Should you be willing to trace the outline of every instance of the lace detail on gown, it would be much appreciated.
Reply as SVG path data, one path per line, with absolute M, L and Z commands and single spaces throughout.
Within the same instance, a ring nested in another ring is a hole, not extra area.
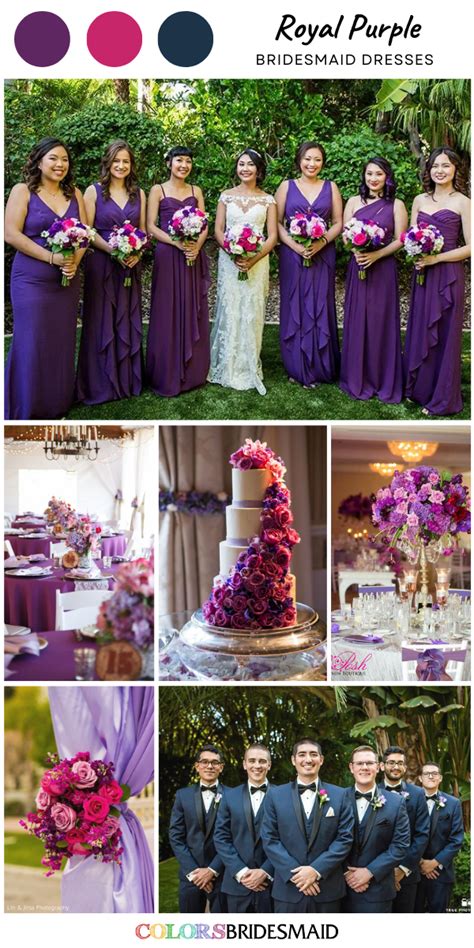
M 262 395 L 266 394 L 263 378 L 260 354 L 261 350 L 266 304 L 269 287 L 269 256 L 264 257 L 248 273 L 248 281 L 238 281 L 238 270 L 227 253 L 220 248 L 218 262 L 217 297 L 215 317 L 211 337 L 211 366 L 209 374 L 209 381 L 239 390 L 248 390 L 254 388 Z M 256 195 L 246 199 L 236 195 L 224 194 L 219 198 L 226 207 L 226 228 L 248 223 L 264 231 L 268 208 L 276 200 L 270 195 Z

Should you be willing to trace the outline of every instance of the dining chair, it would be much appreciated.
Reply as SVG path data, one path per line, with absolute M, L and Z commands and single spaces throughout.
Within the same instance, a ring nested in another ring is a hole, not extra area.
M 63 593 L 56 589 L 56 610 L 55 629 L 60 630 L 77 629 L 96 622 L 100 604 L 112 596 L 113 590 L 96 590 L 92 589 Z
M 441 652 L 448 659 L 444 670 L 453 682 L 462 681 L 467 653 L 467 639 L 456 642 L 443 644 L 424 642 L 410 642 L 406 640 L 402 641 L 401 657 L 402 661 L 402 680 L 407 681 L 420 681 L 416 673 L 417 664 L 422 653 L 435 650 Z

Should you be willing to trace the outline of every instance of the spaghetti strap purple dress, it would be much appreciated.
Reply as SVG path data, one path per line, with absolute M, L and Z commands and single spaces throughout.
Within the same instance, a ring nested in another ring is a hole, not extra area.
M 339 364 L 339 347 L 336 318 L 335 295 L 335 274 L 336 252 L 332 241 L 313 257 L 311 267 L 303 267 L 303 257 L 284 244 L 279 246 L 280 302 L 280 344 L 283 363 L 289 376 L 304 385 L 335 381 L 338 374 Z M 329 228 L 332 208 L 332 193 L 331 182 L 326 180 L 316 200 L 310 206 L 294 180 L 289 180 L 285 209 L 285 220 L 289 220 L 297 212 L 313 212 L 324 218 Z
M 430 413 L 437 415 L 454 414 L 461 411 L 463 404 L 461 394 L 461 350 L 464 302 L 464 267 L 461 261 L 436 264 L 424 269 L 425 279 L 423 286 L 416 283 L 416 270 L 413 276 L 412 291 L 404 355 L 404 373 L 406 381 L 406 396 L 426 407 Z M 443 252 L 457 248 L 461 232 L 461 217 L 455 212 L 444 207 L 431 215 L 420 210 L 416 221 L 421 225 L 434 224 L 444 236 Z
M 359 279 L 357 260 L 352 256 L 348 268 L 344 308 L 344 328 L 342 352 L 340 388 L 352 398 L 365 400 L 375 396 L 385 403 L 401 403 L 403 390 L 399 297 L 396 260 L 393 255 L 379 260 L 365 271 L 366 276 L 364 280 Z M 373 220 L 386 231 L 384 245 L 393 241 L 394 227 L 393 203 L 382 198 L 355 211 L 354 217 L 364 221 Z
M 74 361 L 80 282 L 79 274 L 65 287 L 61 286 L 62 275 L 59 268 L 17 251 L 13 263 L 10 288 L 14 319 L 13 339 L 6 368 L 5 393 L 5 418 L 10 420 L 49 419 L 62 418 L 73 404 L 75 374 Z M 47 247 L 41 232 L 48 229 L 59 216 L 47 206 L 36 193 L 32 191 L 22 232 L 40 246 Z M 67 210 L 59 219 L 80 216 L 77 200 L 74 195 Z
M 77 374 L 76 393 L 77 400 L 86 404 L 97 404 L 140 394 L 142 385 L 142 364 L 141 263 L 130 269 L 124 268 L 115 258 L 97 248 L 86 255 L 85 268 L 83 322 Z M 135 227 L 140 227 L 140 214 L 141 202 L 139 190 L 133 199 L 129 198 L 123 210 L 112 198 L 104 199 L 101 186 L 96 184 L 96 209 L 94 227 L 103 239 L 107 241 L 115 225 L 121 227 L 127 219 Z M 131 286 L 125 287 L 124 282 L 126 276 L 131 279 Z
M 192 267 L 187 266 L 185 257 L 181 250 L 169 244 L 158 242 L 156 247 L 152 283 L 150 321 L 147 346 L 146 369 L 147 381 L 157 395 L 171 397 L 200 386 L 206 382 L 210 359 L 208 302 L 207 296 L 210 284 L 208 261 L 203 248 Z M 158 225 L 165 233 L 174 213 L 185 205 L 197 207 L 198 203 L 194 194 L 182 201 L 173 197 L 163 196 L 160 203 Z

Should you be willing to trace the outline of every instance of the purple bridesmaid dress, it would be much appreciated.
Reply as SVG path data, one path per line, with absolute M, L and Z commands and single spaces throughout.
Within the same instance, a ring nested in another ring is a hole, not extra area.
M 334 381 L 337 376 L 339 367 L 339 346 L 337 330 L 335 300 L 335 271 L 336 253 L 333 241 L 313 257 L 311 267 L 303 267 L 303 257 L 284 244 L 279 246 L 280 304 L 280 344 L 283 363 L 289 376 L 304 385 Z M 329 228 L 332 208 L 332 193 L 331 182 L 326 180 L 316 200 L 310 206 L 294 180 L 289 180 L 285 209 L 285 220 L 289 220 L 297 212 L 313 212 L 324 218 Z
M 97 248 L 86 255 L 85 268 L 83 322 L 77 374 L 76 393 L 77 400 L 86 404 L 96 404 L 140 394 L 142 381 L 141 264 L 127 270 L 114 258 Z M 140 192 L 122 208 L 111 198 L 105 201 L 100 184 L 96 184 L 96 210 L 94 227 L 103 239 L 107 241 L 114 226 L 122 226 L 127 219 L 135 227 L 140 227 Z M 125 276 L 131 277 L 131 287 L 124 287 Z
M 202 385 L 206 382 L 210 358 L 208 303 L 207 296 L 210 283 L 208 262 L 204 249 L 200 252 L 193 266 L 189 267 L 181 250 L 169 244 L 158 242 L 156 247 L 152 281 L 150 321 L 147 348 L 146 367 L 147 381 L 156 394 L 167 397 L 174 396 Z M 194 194 L 184 200 L 163 196 L 159 208 L 159 227 L 166 232 L 173 214 L 184 205 L 198 207 Z
M 385 403 L 399 403 L 402 399 L 403 387 L 399 300 L 396 258 L 392 255 L 376 262 L 365 271 L 365 280 L 358 279 L 358 266 L 353 255 L 350 261 L 347 276 L 344 310 L 344 328 L 342 352 L 340 388 L 352 398 L 365 400 L 375 396 Z M 357 210 L 353 216 L 364 221 L 373 220 L 386 231 L 385 245 L 393 240 L 394 226 L 393 203 L 382 198 Z
M 406 382 L 406 396 L 426 407 L 430 413 L 437 415 L 454 414 L 462 410 L 461 383 L 461 350 L 464 302 L 464 267 L 462 261 L 439 263 L 424 269 L 425 281 L 423 285 L 416 283 L 416 270 L 413 278 L 412 291 L 403 363 Z M 457 248 L 461 232 L 461 217 L 451 209 L 443 208 L 430 215 L 420 210 L 416 221 L 421 225 L 434 224 L 444 236 L 443 252 Z
M 59 268 L 18 251 L 14 259 L 11 278 L 11 295 L 14 317 L 14 333 L 6 369 L 5 392 L 5 419 L 15 420 L 60 418 L 67 413 L 73 403 L 75 374 L 74 361 L 80 282 L 78 273 L 66 288 L 61 286 L 62 275 Z M 48 229 L 59 216 L 47 206 L 36 193 L 32 191 L 22 232 L 37 244 L 46 248 L 46 241 L 40 233 Z M 79 217 L 78 200 L 73 196 L 66 212 L 58 218 Z

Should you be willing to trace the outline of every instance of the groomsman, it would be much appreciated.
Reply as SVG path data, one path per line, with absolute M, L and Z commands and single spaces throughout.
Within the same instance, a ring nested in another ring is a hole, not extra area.
M 245 751 L 243 766 L 248 778 L 244 784 L 226 791 L 218 811 L 214 834 L 215 847 L 225 867 L 221 889 L 227 895 L 227 910 L 232 913 L 269 913 L 273 911 L 270 889 L 273 873 L 273 867 L 264 852 L 261 837 L 261 828 L 266 794 L 269 790 L 267 775 L 271 767 L 271 757 L 268 749 L 263 744 L 253 744 Z
M 448 908 L 455 877 L 453 860 L 463 843 L 464 831 L 461 804 L 458 798 L 438 790 L 443 779 L 439 766 L 430 761 L 423 765 L 420 780 L 424 791 L 430 822 L 429 838 L 423 857 L 420 862 L 421 878 L 417 894 L 415 911 L 419 913 L 427 911 L 431 913 L 446 913 Z
M 303 738 L 294 745 L 291 760 L 296 772 L 296 779 L 291 783 L 271 789 L 267 796 L 262 827 L 263 848 L 274 867 L 274 881 L 272 892 L 276 913 L 309 913 L 340 912 L 344 889 L 343 864 L 352 845 L 354 819 L 343 789 L 321 780 L 319 772 L 324 760 L 319 743 L 310 738 Z
M 345 877 L 348 888 L 343 911 L 350 913 L 390 913 L 396 893 L 394 869 L 404 863 L 410 847 L 410 834 L 409 823 L 404 797 L 394 792 L 382 793 L 375 782 L 379 768 L 378 756 L 370 746 L 359 746 L 352 753 L 349 768 L 354 778 L 355 786 L 346 789 L 346 801 L 350 803 L 354 815 L 355 825 L 354 842 L 348 859 Z
M 169 836 L 172 849 L 179 863 L 179 911 L 189 913 L 204 912 L 208 899 L 211 912 L 218 913 L 226 910 L 225 899 L 220 892 L 223 864 L 216 852 L 213 840 L 213 834 L 217 813 L 226 789 L 219 780 L 224 765 L 221 753 L 214 745 L 206 744 L 197 753 L 194 766 L 200 782 L 177 791 L 170 819 Z
M 400 794 L 405 800 L 410 827 L 410 847 L 401 864 L 394 869 L 394 879 L 397 893 L 392 905 L 392 912 L 397 913 L 411 913 L 415 911 L 415 902 L 418 884 L 420 880 L 419 862 L 424 852 L 429 836 L 429 818 L 423 789 L 403 780 L 407 770 L 405 753 L 402 747 L 393 745 L 387 748 L 383 753 L 380 767 L 383 777 L 378 790 L 385 795 L 390 792 Z

